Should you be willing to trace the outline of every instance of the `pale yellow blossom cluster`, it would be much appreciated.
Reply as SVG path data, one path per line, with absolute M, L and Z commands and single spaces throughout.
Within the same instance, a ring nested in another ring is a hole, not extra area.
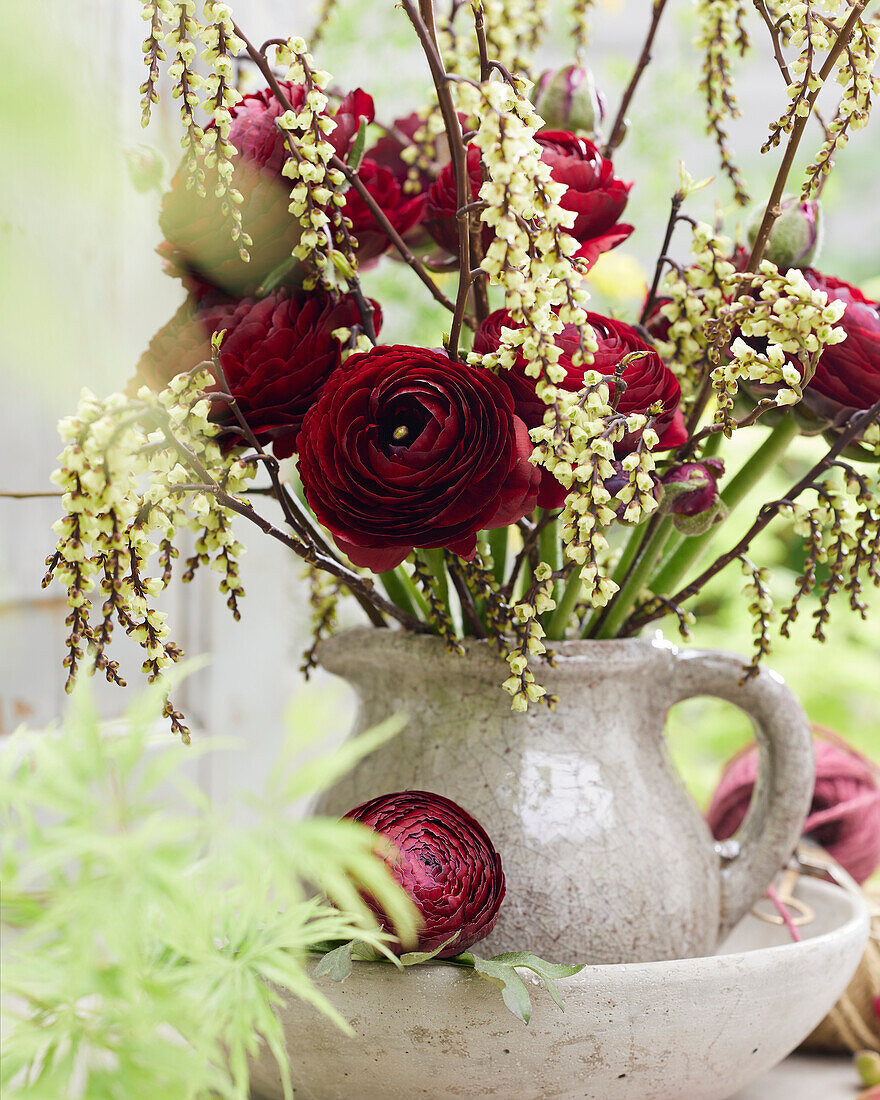
M 571 13 L 572 37 L 576 50 L 580 54 L 589 47 L 591 39 L 591 30 L 590 25 L 594 12 L 595 0 L 571 0 L 570 9 Z
M 728 123 L 739 116 L 739 109 L 733 89 L 732 62 L 736 55 L 742 56 L 748 45 L 745 24 L 746 0 L 695 0 L 699 29 L 696 44 L 703 53 L 701 88 L 706 102 L 707 131 L 714 137 L 723 170 L 733 186 L 735 199 L 740 206 L 748 203 L 749 197 L 731 146 L 727 129 Z
M 616 519 L 616 511 L 608 506 L 613 497 L 604 483 L 614 476 L 614 445 L 628 432 L 643 432 L 643 443 L 623 468 L 629 479 L 622 498 L 627 521 L 634 522 L 657 508 L 653 490 L 651 447 L 658 441 L 646 415 L 623 416 L 616 412 L 609 383 L 599 372 L 586 371 L 583 389 L 578 394 L 559 388 L 565 378 L 556 337 L 566 323 L 578 327 L 582 344 L 574 356 L 575 365 L 588 365 L 596 344 L 586 316 L 587 295 L 581 270 L 572 257 L 578 246 L 568 231 L 575 215 L 558 206 L 566 187 L 553 180 L 534 135 L 542 122 L 527 99 L 507 83 L 493 80 L 480 86 L 460 85 L 460 106 L 476 119 L 475 142 L 480 149 L 487 178 L 479 193 L 486 206 L 480 217 L 495 233 L 481 266 L 505 293 L 505 305 L 516 327 L 504 328 L 499 349 L 471 360 L 491 369 L 510 369 L 520 355 L 526 362 L 526 372 L 537 380 L 536 391 L 548 407 L 544 425 L 530 433 L 536 445 L 532 461 L 546 468 L 569 492 L 558 522 L 565 556 L 579 571 L 586 599 L 595 607 L 604 606 L 617 589 L 603 568 L 609 545 L 602 529 Z M 524 673 L 514 672 L 520 686 L 514 698 L 536 691 L 521 680 Z M 535 637 L 532 652 L 541 653 L 541 640 Z
M 233 56 L 243 48 L 243 44 L 235 33 L 231 10 L 228 4 L 217 0 L 205 0 L 201 36 L 204 47 L 201 57 L 210 70 L 204 81 L 204 108 L 211 116 L 214 125 L 205 129 L 203 137 L 204 161 L 206 168 L 214 170 L 213 183 L 215 196 L 221 203 L 221 213 L 230 222 L 232 239 L 239 244 L 240 257 L 246 261 L 249 257 L 248 249 L 253 243 L 249 235 L 243 230 L 241 208 L 243 197 L 239 189 L 233 186 L 234 158 L 238 152 L 229 139 L 232 122 L 231 112 L 242 99 L 242 95 L 233 85 Z
M 853 5 L 837 0 L 794 0 L 782 0 L 776 7 L 777 18 L 785 25 L 786 45 L 799 52 L 788 68 L 793 77 L 788 89 L 789 102 L 781 117 L 772 123 L 763 152 L 779 144 L 783 134 L 790 134 L 797 119 L 809 116 L 818 93 L 824 82 L 820 74 L 853 10 Z M 807 168 L 803 197 L 807 198 L 816 190 L 822 177 L 830 171 L 834 156 L 847 144 L 850 131 L 862 128 L 867 124 L 873 95 L 878 91 L 878 79 L 873 75 L 880 38 L 880 27 L 875 23 L 859 17 L 850 40 L 834 61 L 830 78 L 844 90 L 835 115 L 829 123 L 825 140 L 815 159 Z
M 835 323 L 844 315 L 845 301 L 829 300 L 826 292 L 811 287 L 800 269 L 791 269 L 783 275 L 770 261 L 763 261 L 757 273 L 732 274 L 725 282 L 725 290 L 731 303 L 718 310 L 717 320 L 707 324 L 706 331 L 711 342 L 710 361 L 714 363 L 711 376 L 718 401 L 717 421 L 730 423 L 732 405 L 742 381 L 772 388 L 772 400 L 779 406 L 794 405 L 802 399 L 804 386 L 811 380 L 823 349 L 846 339 L 846 331 Z
M 328 100 L 325 90 L 333 80 L 329 73 L 316 68 L 302 38 L 290 38 L 285 45 L 277 47 L 276 62 L 287 66 L 286 79 L 306 87 L 305 97 L 298 110 L 288 110 L 279 117 L 277 124 L 284 131 L 290 155 L 283 168 L 283 174 L 293 181 L 289 210 L 302 225 L 302 234 L 293 251 L 294 257 L 307 265 L 311 273 L 306 286 L 344 286 L 355 276 L 356 266 L 352 242 L 343 225 L 340 209 L 345 203 L 343 173 L 329 164 L 335 150 L 325 136 L 336 128 L 336 123 L 326 112 Z
M 530 702 L 549 701 L 546 689 L 537 682 L 528 659 L 546 654 L 546 647 L 544 643 L 545 632 L 538 617 L 555 609 L 556 603 L 553 597 L 554 578 L 552 568 L 545 562 L 541 562 L 535 570 L 533 588 L 529 599 L 516 605 L 513 609 L 513 619 L 519 626 L 520 646 L 506 656 L 511 675 L 501 686 L 512 696 L 511 708 L 517 712 L 525 712 Z
M 110 681 L 122 683 L 117 664 L 104 654 L 115 624 L 121 626 L 146 652 L 142 670 L 153 680 L 182 653 L 169 638 L 165 615 L 153 603 L 170 580 L 177 533 L 188 529 L 196 533 L 195 553 L 188 564 L 191 570 L 201 561 L 222 574 L 220 586 L 234 612 L 242 591 L 237 561 L 243 549 L 231 529 L 232 512 L 219 502 L 212 489 L 217 485 L 230 495 L 240 492 L 254 473 L 253 465 L 239 460 L 240 451 L 224 449 L 216 439 L 217 427 L 207 419 L 211 406 L 202 393 L 212 379 L 205 371 L 177 376 L 161 394 L 142 387 L 135 399 L 117 393 L 101 401 L 85 390 L 75 415 L 60 421 L 59 430 L 65 444 L 53 480 L 62 490 L 65 515 L 54 525 L 58 540 L 44 584 L 55 578 L 67 587 L 70 609 L 67 667 L 70 687 L 80 662 L 88 653 Z M 90 594 L 96 591 L 104 598 L 98 622 L 92 620 Z M 159 573 L 148 572 L 157 554 Z
M 195 0 L 144 0 L 141 17 L 149 23 L 149 32 L 142 46 L 149 75 L 142 86 L 142 126 L 149 124 L 152 105 L 158 102 L 159 65 L 171 52 L 172 59 L 167 69 L 172 85 L 172 96 L 180 101 L 180 116 L 183 129 L 181 143 L 185 152 L 186 185 L 202 197 L 209 185 L 221 204 L 221 212 L 229 222 L 231 234 L 245 260 L 252 242 L 242 228 L 241 210 L 242 194 L 233 185 L 233 160 L 237 151 L 229 139 L 233 109 L 243 98 L 232 83 L 233 57 L 243 49 L 243 42 L 236 36 L 230 6 L 219 0 L 205 0 L 201 20 L 197 17 Z M 203 77 L 195 66 L 199 56 L 210 72 Z M 213 124 L 203 127 L 196 119 L 200 109 Z
M 536 51 L 549 25 L 549 0 L 472 0 L 459 6 L 451 5 L 451 18 L 440 18 L 437 28 L 438 44 L 447 68 L 461 75 L 477 79 L 481 77 L 480 53 L 474 27 L 475 13 L 480 12 L 482 17 L 488 57 L 498 62 L 512 74 L 528 74 Z
M 665 279 L 659 315 L 669 323 L 664 338 L 654 340 L 659 354 L 678 377 L 682 387 L 682 397 L 685 404 L 694 397 L 701 378 L 709 343 L 706 331 L 706 323 L 714 318 L 725 303 L 724 282 L 736 269 L 730 260 L 732 245 L 730 239 L 718 234 L 707 224 L 701 223 L 693 227 L 692 258 L 687 267 L 671 270 Z

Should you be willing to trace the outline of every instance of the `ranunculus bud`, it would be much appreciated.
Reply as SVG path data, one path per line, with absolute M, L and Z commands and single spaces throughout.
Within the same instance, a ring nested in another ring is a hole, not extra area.
M 553 130 L 567 130 L 591 136 L 597 132 L 605 116 L 605 101 L 596 86 L 592 72 L 574 64 L 556 70 L 547 70 L 539 78 L 534 101 L 535 108 L 544 121 L 546 128 Z
M 818 200 L 800 200 L 797 196 L 784 196 L 781 202 L 782 212 L 772 226 L 763 257 L 774 263 L 782 272 L 791 268 L 807 268 L 816 259 L 821 248 L 823 229 L 821 206 Z M 750 245 L 754 244 L 765 211 L 759 209 L 747 225 L 747 234 Z
M 125 155 L 132 184 L 137 192 L 144 194 L 154 190 L 160 190 L 166 169 L 166 162 L 160 153 L 149 145 L 139 144 L 125 150 Z
M 423 920 L 417 940 L 421 951 L 433 951 L 457 933 L 456 939 L 437 955 L 441 958 L 455 957 L 492 932 L 506 888 L 500 857 L 480 824 L 456 803 L 440 795 L 422 791 L 405 791 L 376 797 L 350 810 L 344 817 L 357 821 L 385 837 L 397 851 L 385 859 L 394 878 L 412 899 Z M 385 913 L 374 907 L 382 923 Z
M 662 480 L 666 510 L 674 516 L 674 525 L 681 532 L 690 535 L 700 535 L 727 516 L 727 509 L 719 497 L 717 482 L 724 472 L 724 463 L 721 459 L 710 457 L 698 462 L 690 462 L 674 467 L 665 474 Z
M 515 412 L 514 401 L 503 380 L 491 372 L 454 361 L 441 351 L 399 345 L 381 346 L 350 356 L 305 418 L 298 440 L 299 470 L 306 499 L 321 523 L 331 531 L 337 544 L 354 564 L 382 573 L 402 563 L 414 548 L 445 548 L 469 561 L 476 552 L 477 531 L 515 523 L 534 508 L 541 476 L 529 460 L 533 448 L 524 422 Z

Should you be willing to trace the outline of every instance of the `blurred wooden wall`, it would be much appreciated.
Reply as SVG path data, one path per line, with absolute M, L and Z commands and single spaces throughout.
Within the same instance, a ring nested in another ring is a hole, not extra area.
M 56 421 L 73 410 L 83 385 L 101 394 L 122 388 L 152 333 L 170 317 L 183 295 L 178 283 L 163 276 L 156 254 L 158 194 L 138 194 L 130 180 L 124 150 L 144 142 L 160 147 L 171 164 L 177 159 L 175 101 L 162 103 L 149 130 L 141 130 L 138 87 L 144 77 L 141 44 L 145 32 L 136 0 L 52 0 L 40 6 L 57 50 L 76 60 L 76 108 L 61 125 L 43 116 L 26 80 L 19 79 L 12 91 L 25 125 L 21 145 L 2 170 L 0 236 L 7 281 L 24 280 L 19 297 L 6 301 L 0 347 L 0 387 L 3 415 L 0 436 L 0 491 L 46 491 L 59 449 Z M 179 689 L 176 699 L 197 731 L 244 739 L 247 751 L 219 754 L 199 764 L 199 782 L 221 800 L 235 789 L 260 787 L 281 743 L 286 713 L 303 689 L 298 657 L 308 637 L 308 615 L 300 565 L 288 551 L 245 526 L 242 536 L 248 547 L 242 570 L 246 592 L 240 624 L 234 622 L 209 570 L 191 586 L 173 585 L 166 602 L 172 631 L 189 656 L 207 655 L 211 663 Z M 0 737 L 23 723 L 39 729 L 57 720 L 64 710 L 65 597 L 59 584 L 41 591 L 44 560 L 55 544 L 51 526 L 61 512 L 58 498 L 0 499 Z M 123 712 L 130 694 L 142 685 L 139 650 L 118 630 L 113 645 L 130 688 L 124 690 L 93 680 L 101 713 L 110 719 Z M 251 9 L 255 36 L 263 32 L 264 4 L 240 2 L 235 10 Z M 33 79 L 47 79 L 36 57 Z M 22 30 L 28 30 L 28 10 L 21 7 Z M 8 270 L 14 264 L 24 264 L 20 277 Z

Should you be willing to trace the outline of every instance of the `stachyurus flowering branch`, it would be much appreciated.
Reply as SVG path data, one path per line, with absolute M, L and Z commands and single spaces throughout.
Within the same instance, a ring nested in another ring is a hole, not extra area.
M 772 125 L 768 150 L 787 140 L 751 249 L 682 212 L 688 194 L 701 187 L 682 171 L 639 325 L 589 312 L 588 270 L 634 230 L 622 221 L 632 185 L 618 177 L 610 157 L 620 143 L 669 0 L 657 0 L 631 78 L 608 125 L 583 59 L 540 80 L 550 126 L 531 100 L 531 59 L 547 24 L 547 6 L 518 0 L 455 0 L 438 13 L 430 0 L 402 0 L 433 85 L 433 102 L 379 127 L 366 91 L 341 92 L 297 36 L 272 37 L 256 48 L 219 0 L 148 0 L 142 108 L 147 121 L 165 62 L 180 106 L 185 158 L 163 203 L 161 255 L 188 297 L 151 344 L 126 395 L 87 400 L 66 427 L 60 479 L 66 512 L 50 571 L 68 586 L 71 675 L 89 652 L 107 679 L 123 682 L 108 649 L 119 625 L 142 644 L 151 678 L 180 657 L 154 600 L 173 576 L 180 532 L 196 536 L 182 577 L 206 564 L 217 571 L 235 617 L 242 590 L 232 518 L 239 515 L 307 563 L 316 641 L 334 627 L 339 594 L 351 592 L 375 627 L 438 633 L 454 651 L 472 636 L 508 658 L 507 690 L 517 711 L 549 699 L 538 681 L 549 638 L 620 636 L 670 612 L 686 630 L 691 613 L 681 605 L 733 561 L 746 572 L 757 660 L 767 651 L 774 608 L 770 581 L 750 542 L 776 515 L 791 515 L 805 540 L 808 561 L 783 616 L 783 634 L 812 594 L 819 639 L 837 592 L 863 615 L 862 579 L 879 577 L 878 485 L 852 464 L 875 457 L 880 427 L 858 415 L 879 397 L 880 308 L 850 285 L 809 268 L 817 241 L 818 210 L 785 197 L 788 180 L 822 86 L 836 79 L 844 93 L 803 186 L 812 194 L 850 133 L 868 119 L 878 32 L 861 2 L 754 0 L 761 40 L 789 87 L 789 105 Z M 745 0 L 702 0 L 698 6 L 708 124 L 740 202 L 747 188 L 731 151 L 727 123 L 737 115 L 731 68 L 750 43 Z M 763 506 L 752 536 L 688 579 L 732 512 L 800 431 L 829 434 L 826 452 L 787 497 Z M 366 297 L 358 272 L 397 255 L 452 317 L 449 334 L 417 332 L 414 344 L 381 344 L 385 303 Z M 741 470 L 727 471 L 717 454 L 731 434 L 765 426 L 772 430 Z M 233 85 L 234 58 L 244 50 L 267 86 L 245 96 Z M 684 262 L 672 256 L 674 229 L 683 221 L 692 227 L 692 255 Z M 571 4 L 579 52 L 586 50 L 587 3 Z M 280 510 L 280 526 L 253 505 L 268 494 Z M 447 295 L 432 273 L 458 272 L 456 293 Z M 565 99 L 582 85 L 590 99 L 586 112 Z M 97 616 L 88 599 L 96 588 L 104 599 Z M 169 718 L 183 734 L 183 720 L 169 703 Z M 247 486 L 258 470 L 269 485 Z

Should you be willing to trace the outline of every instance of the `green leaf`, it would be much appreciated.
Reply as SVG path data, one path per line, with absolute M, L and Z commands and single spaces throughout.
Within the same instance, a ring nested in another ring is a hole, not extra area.
M 354 941 L 350 941 L 326 953 L 312 969 L 311 976 L 314 980 L 327 975 L 331 981 L 343 982 L 352 972 L 352 952 Z
M 257 297 L 265 297 L 283 282 L 296 265 L 298 260 L 293 256 L 289 256 L 276 267 L 272 270 L 263 282 L 258 288 L 256 294 Z
M 406 953 L 400 956 L 400 963 L 404 966 L 417 965 L 431 960 L 437 957 L 437 955 L 451 945 L 459 936 L 460 932 L 455 932 L 442 943 L 431 951 L 411 952 Z
M 312 971 L 310 976 L 314 979 L 325 976 L 334 981 L 343 981 L 351 974 L 353 956 L 357 956 L 370 961 L 375 961 L 381 957 L 371 945 L 357 940 L 353 940 L 334 947 L 330 945 Z
M 584 964 L 575 965 L 550 963 L 528 952 L 508 952 L 493 957 L 491 961 L 503 963 L 507 965 L 529 969 L 542 979 L 548 991 L 560 1010 L 564 1011 L 564 1005 L 554 979 L 570 977 L 578 973 L 584 968 Z
M 359 169 L 364 154 L 366 139 L 366 132 L 367 128 L 366 119 L 361 118 L 359 128 L 353 145 L 347 159 L 347 165 L 355 170 Z
M 331 752 L 300 764 L 292 775 L 279 776 L 271 784 L 286 803 L 302 797 L 327 790 L 360 761 L 399 733 L 407 722 L 407 716 L 397 713 L 366 732 L 350 740 Z
M 513 1014 L 525 1024 L 529 1023 L 531 1016 L 531 1002 L 527 988 L 513 966 L 493 959 L 484 959 L 472 954 L 474 968 L 478 974 L 500 986 L 504 1003 Z

